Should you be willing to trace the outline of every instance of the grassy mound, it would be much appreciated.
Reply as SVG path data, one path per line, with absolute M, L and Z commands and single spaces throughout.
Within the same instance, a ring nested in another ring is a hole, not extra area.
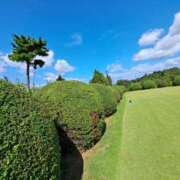
M 24 88 L 15 86 L 5 81 L 0 80 L 0 147 L 0 179 L 55 179 L 59 178 L 60 172 L 60 159 L 59 155 L 60 151 L 56 132 L 55 127 L 53 122 L 46 119 L 41 115 L 40 110 L 40 104 L 32 102 L 28 94 Z
M 41 98 L 46 100 L 51 103 L 52 111 L 53 116 L 58 119 L 57 123 L 66 131 L 68 135 L 78 147 L 83 148 L 90 148 L 101 136 L 104 122 L 100 118 L 103 110 L 98 92 L 92 87 L 83 83 L 76 81 L 65 81 L 59 82 L 52 83 L 44 87 L 37 92 L 36 95 Z
M 93 84 L 92 86 L 98 91 L 101 98 L 101 102 L 103 106 L 105 115 L 108 116 L 110 115 L 116 111 L 117 102 L 116 97 L 113 93 L 113 89 L 112 91 L 111 87 L 106 86 L 99 84 Z

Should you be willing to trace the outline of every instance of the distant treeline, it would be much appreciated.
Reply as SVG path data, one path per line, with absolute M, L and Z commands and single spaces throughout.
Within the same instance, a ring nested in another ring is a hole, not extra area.
M 147 74 L 140 78 L 138 78 L 134 80 L 119 80 L 117 81 L 117 85 L 121 85 L 125 86 L 128 90 L 138 90 L 145 89 L 158 88 L 171 86 L 175 86 L 180 85 L 180 68 L 172 68 L 166 70 L 154 72 L 151 74 L 147 75 Z

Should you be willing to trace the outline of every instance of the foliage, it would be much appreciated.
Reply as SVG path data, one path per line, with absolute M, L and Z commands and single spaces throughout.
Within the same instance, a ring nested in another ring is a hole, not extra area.
M 130 81 L 128 80 L 118 80 L 116 84 L 119 85 L 123 85 L 128 88 L 132 85 L 129 84 L 133 83 L 138 82 L 142 83 L 147 80 L 151 80 L 155 82 L 156 82 L 158 88 L 159 87 L 163 87 L 172 86 L 174 83 L 173 82 L 176 76 L 180 76 L 180 69 L 178 68 L 173 68 L 169 69 L 161 71 L 153 72 L 152 74 L 141 76 L 143 77 L 139 78 Z
M 57 123 L 66 131 L 68 135 L 79 148 L 88 148 L 92 146 L 96 142 L 99 137 L 101 133 L 97 128 L 98 123 L 102 114 L 103 110 L 98 92 L 92 87 L 81 82 L 75 81 L 56 81 L 56 82 L 49 84 L 36 92 L 36 96 L 45 100 L 51 103 L 50 107 L 52 110 L 51 112 L 56 119 L 57 117 Z
M 56 80 L 57 81 L 64 81 L 65 79 L 60 75 L 59 75 Z
M 0 179 L 58 179 L 60 175 L 60 158 L 59 156 L 60 152 L 58 140 L 55 127 L 53 121 L 48 120 L 43 114 L 41 108 L 42 105 L 37 102 L 32 100 L 29 93 L 21 86 L 15 86 L 6 81 L 0 80 L 0 145 Z
M 115 95 L 114 96 L 113 91 L 111 87 L 106 86 L 99 84 L 93 84 L 93 87 L 98 91 L 101 98 L 101 102 L 104 109 L 105 116 L 108 116 L 112 114 L 116 111 L 117 101 Z
M 110 75 L 106 74 L 107 84 L 107 85 L 112 86 L 112 79 Z
M 142 83 L 143 89 L 150 89 L 158 87 L 157 86 L 155 81 L 151 80 L 144 80 Z
M 112 90 L 116 98 L 117 102 L 120 102 L 121 98 L 122 100 L 123 95 L 126 90 L 125 86 L 120 85 L 122 86 L 118 85 L 113 85 L 112 88 Z
M 106 77 L 100 72 L 96 70 L 95 69 L 93 76 L 93 77 L 90 81 L 90 83 L 96 83 L 106 85 L 108 84 Z
M 30 87 L 30 69 L 31 65 L 34 69 L 37 69 L 37 67 L 43 67 L 44 63 L 44 61 L 39 57 L 42 56 L 48 56 L 48 49 L 46 48 L 47 42 L 44 40 L 40 38 L 39 39 L 35 39 L 31 37 L 28 36 L 28 37 L 22 35 L 18 36 L 19 35 L 14 35 L 13 40 L 12 46 L 13 46 L 12 54 L 9 55 L 9 59 L 13 61 L 20 62 L 24 62 L 26 63 L 26 67 L 27 85 L 29 89 Z
M 172 81 L 170 79 L 166 78 L 167 79 L 158 79 L 157 78 L 156 83 L 159 88 L 165 87 L 172 86 Z
M 180 75 L 179 75 L 175 77 L 173 83 L 176 87 L 177 86 L 180 85 Z
M 126 80 L 118 80 L 116 83 L 116 85 L 123 86 L 127 88 L 128 88 L 131 82 L 132 81 Z
M 142 86 L 140 82 L 134 82 L 130 84 L 129 89 L 130 91 L 141 90 L 142 88 Z

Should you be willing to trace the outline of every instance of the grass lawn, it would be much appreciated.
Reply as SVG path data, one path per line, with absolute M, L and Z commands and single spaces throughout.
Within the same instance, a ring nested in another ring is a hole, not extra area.
M 126 93 L 122 102 L 118 108 L 118 112 L 108 120 L 107 132 L 99 143 L 90 151 L 84 155 L 84 174 L 83 179 L 86 180 L 117 180 L 180 180 L 180 87 L 173 87 L 171 88 L 166 88 Z M 128 103 L 130 99 L 133 103 Z

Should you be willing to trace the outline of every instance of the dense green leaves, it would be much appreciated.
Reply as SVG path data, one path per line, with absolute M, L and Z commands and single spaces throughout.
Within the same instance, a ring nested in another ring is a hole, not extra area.
M 180 85 L 180 75 L 179 75 L 175 77 L 173 82 L 174 84 L 174 85 L 178 86 L 176 85 Z
M 48 85 L 44 87 L 40 90 L 36 92 L 36 96 L 49 102 L 53 108 L 54 107 L 51 113 L 58 119 L 57 122 L 68 134 L 68 135 L 78 147 L 83 148 L 89 148 L 101 137 L 101 133 L 97 126 L 101 117 L 103 112 L 103 108 L 101 104 L 101 100 L 99 95 L 97 91 L 92 87 L 83 83 L 75 81 L 58 81 Z
M 107 85 L 110 83 L 110 79 L 108 79 L 103 75 L 104 74 L 100 72 L 96 70 L 95 69 L 92 79 L 91 78 L 90 83 L 96 83 L 100 84 Z
M 60 151 L 56 131 L 54 124 L 52 120 L 43 115 L 41 107 L 42 105 L 30 99 L 29 95 L 23 87 L 18 87 L 11 84 L 9 82 L 0 80 L 0 179 L 58 179 L 60 174 Z
M 150 89 L 158 87 L 157 86 L 155 81 L 151 80 L 144 80 L 142 83 L 143 89 Z
M 98 91 L 101 98 L 101 102 L 104 109 L 104 112 L 106 116 L 108 116 L 112 114 L 112 113 L 116 111 L 117 101 L 115 94 L 113 94 L 113 89 L 112 91 L 111 87 L 106 86 L 99 84 L 93 84 L 93 87 Z
M 136 83 L 131 83 L 129 87 L 130 92 L 131 91 L 140 90 L 142 89 L 142 86 L 140 82 L 134 82 Z

